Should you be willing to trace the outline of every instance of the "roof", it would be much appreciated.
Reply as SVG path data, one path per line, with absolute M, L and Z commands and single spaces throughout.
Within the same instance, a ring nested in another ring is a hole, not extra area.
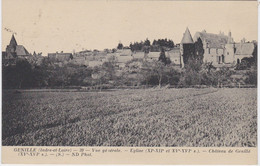
M 13 34 L 12 37 L 10 41 L 9 45 L 7 45 L 6 50 L 6 54 L 10 57 L 11 55 L 14 59 L 15 58 L 18 56 L 26 56 L 30 55 L 30 54 L 23 45 L 17 45 L 17 42 Z
M 197 41 L 198 38 L 201 38 L 202 41 L 208 43 L 208 47 L 211 48 L 223 48 L 226 43 L 227 45 L 228 40 L 228 36 L 221 34 L 215 34 L 203 32 L 196 32 L 194 36 L 194 40 Z
M 48 58 L 55 59 L 61 61 L 68 61 L 72 59 L 73 59 L 73 57 L 72 53 L 48 53 Z
M 191 36 L 190 32 L 188 28 L 186 28 L 186 30 L 183 36 L 181 43 L 184 44 L 189 44 L 194 43 L 194 42 Z
M 252 54 L 254 50 L 254 43 L 236 43 L 235 46 L 236 50 L 235 54 L 238 55 L 252 55 Z
M 29 53 L 25 48 L 25 47 L 21 45 L 17 45 L 16 48 L 16 55 L 18 56 L 22 56 L 29 55 Z
M 116 53 L 117 53 L 121 56 L 125 56 L 132 55 L 132 51 L 129 49 L 123 49 L 121 50 L 117 50 Z
M 159 58 L 160 56 L 160 52 L 148 52 L 150 53 L 146 55 L 150 58 Z
M 73 54 L 71 53 L 48 53 L 48 56 L 71 56 Z
M 176 47 L 166 52 L 171 52 L 169 53 L 175 52 L 173 53 L 178 52 L 179 54 L 180 50 L 180 47 Z
M 180 57 L 181 56 L 180 49 L 181 48 L 176 48 L 178 49 L 171 50 L 166 52 L 167 57 L 172 57 L 170 58 L 176 57 Z
M 120 63 L 125 63 L 133 59 L 133 57 L 131 56 L 117 56 L 117 62 Z
M 104 63 L 100 61 L 89 61 L 88 64 L 88 66 L 92 67 L 99 66 L 100 66 Z
M 13 46 L 17 46 L 17 43 L 15 38 L 13 34 L 12 37 L 10 41 L 10 44 L 8 45 Z
M 135 52 L 131 55 L 135 58 L 133 59 L 140 59 L 144 58 L 144 52 Z

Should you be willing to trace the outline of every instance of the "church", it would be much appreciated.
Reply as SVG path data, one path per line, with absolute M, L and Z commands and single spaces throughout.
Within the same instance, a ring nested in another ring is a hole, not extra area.
M 10 41 L 9 45 L 7 45 L 6 50 L 7 51 L 2 53 L 4 59 L 8 59 L 25 58 L 29 58 L 27 57 L 31 55 L 30 54 L 23 45 L 18 45 L 16 40 L 14 36 L 13 34 L 12 37 Z

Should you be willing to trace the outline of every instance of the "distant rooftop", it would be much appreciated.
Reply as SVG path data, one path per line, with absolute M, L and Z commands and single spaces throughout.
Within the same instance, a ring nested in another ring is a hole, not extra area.
M 223 48 L 226 43 L 227 45 L 228 41 L 228 36 L 227 36 L 222 33 L 219 34 L 207 33 L 205 30 L 201 32 L 196 32 L 194 36 L 194 40 L 197 41 L 199 37 L 200 39 L 201 37 L 201 40 L 207 43 L 210 48 Z

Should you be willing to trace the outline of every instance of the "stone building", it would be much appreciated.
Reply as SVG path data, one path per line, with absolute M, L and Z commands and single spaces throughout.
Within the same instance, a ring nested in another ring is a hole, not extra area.
M 257 47 L 255 43 L 251 42 L 245 42 L 245 39 L 242 39 L 240 43 L 230 42 L 225 45 L 226 50 L 225 51 L 225 57 L 229 58 L 228 59 L 228 62 L 230 63 L 237 64 L 242 62 L 240 61 L 244 58 L 249 58 L 253 56 L 253 54 L 255 47 Z
M 180 66 L 182 65 L 182 59 L 180 51 L 180 47 L 176 47 L 171 50 L 169 51 L 166 51 L 166 57 L 168 57 L 171 61 L 172 64 Z
M 67 62 L 73 59 L 72 53 L 63 53 L 63 51 L 59 52 L 61 53 L 55 52 L 57 53 L 48 53 L 48 58 L 51 60 L 61 62 Z
M 230 32 L 230 36 L 227 36 L 222 33 L 217 34 L 207 33 L 205 30 L 201 32 L 196 32 L 194 36 L 194 41 L 196 42 L 198 39 L 199 38 L 202 40 L 204 52 L 203 62 L 213 62 L 213 66 L 214 65 L 222 63 L 231 63 L 230 56 L 226 57 L 224 52 L 225 50 L 225 46 L 228 42 L 229 41 L 233 42 L 233 38 L 231 38 L 231 34 Z
M 188 57 L 193 55 L 186 55 L 189 54 L 194 54 L 195 52 L 194 43 L 198 41 L 199 37 L 202 40 L 203 46 L 204 51 L 203 60 L 204 63 L 208 62 L 212 62 L 213 65 L 217 67 L 226 66 L 233 66 L 237 64 L 238 63 L 240 63 L 243 58 L 249 58 L 253 56 L 253 53 L 256 46 L 256 44 L 252 42 L 246 42 L 244 38 L 240 43 L 238 43 L 234 42 L 231 32 L 230 32 L 226 36 L 222 31 L 218 34 L 208 33 L 204 30 L 201 32 L 196 32 L 193 38 L 192 40 L 192 38 L 189 29 L 187 28 L 183 36 L 180 46 L 181 60 L 182 58 L 185 65 L 187 62 Z

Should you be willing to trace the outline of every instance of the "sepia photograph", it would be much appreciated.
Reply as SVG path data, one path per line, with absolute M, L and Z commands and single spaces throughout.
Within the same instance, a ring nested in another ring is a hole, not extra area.
M 64 146 L 101 147 L 257 147 L 257 50 L 258 38 L 257 1 L 136 1 L 40 0 L 2 0 L 2 146 Z

